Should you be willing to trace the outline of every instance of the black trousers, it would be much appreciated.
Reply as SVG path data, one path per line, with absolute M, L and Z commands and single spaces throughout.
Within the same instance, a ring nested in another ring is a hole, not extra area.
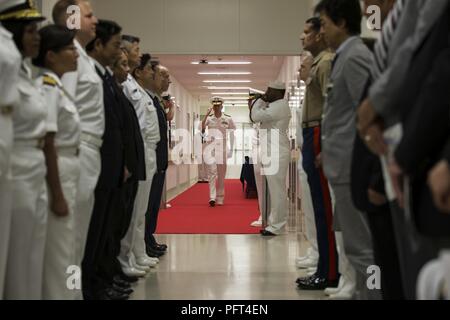
M 82 279 L 83 291 L 86 299 L 86 293 L 92 294 L 106 285 L 101 277 L 99 277 L 99 268 L 103 257 L 102 253 L 105 251 L 108 239 L 108 232 L 110 229 L 110 224 L 113 211 L 114 198 L 117 193 L 117 189 L 103 187 L 95 189 L 95 200 L 94 207 L 89 227 L 84 255 L 82 263 Z
M 394 202 L 390 204 L 391 206 L 392 218 L 396 243 L 399 253 L 401 274 L 403 281 L 404 295 L 407 300 L 416 300 L 417 279 L 420 271 L 427 262 L 437 257 L 440 249 L 436 242 L 429 238 L 425 237 L 418 233 L 417 229 L 413 221 L 406 215 L 405 211 L 398 206 L 396 202 Z
M 154 245 L 156 241 L 153 235 L 156 230 L 158 217 L 163 191 L 166 173 L 165 171 L 159 171 L 155 173 L 153 178 L 149 200 L 149 204 L 146 213 L 145 226 L 146 224 L 145 233 L 145 239 L 146 247 L 148 248 Z
M 117 257 L 120 254 L 121 242 L 127 232 L 131 222 L 135 199 L 137 194 L 138 182 L 134 179 L 129 179 L 121 188 L 116 191 L 113 202 L 112 211 L 108 225 L 107 237 L 105 249 L 101 254 L 99 269 L 99 276 L 106 282 L 110 283 L 115 276 L 122 273 L 121 267 Z
M 400 270 L 399 256 L 395 237 L 393 224 L 390 210 L 387 205 L 385 208 L 376 213 L 368 213 L 368 221 L 372 236 L 375 262 L 380 268 L 381 272 L 381 291 L 384 300 L 404 300 L 403 283 Z

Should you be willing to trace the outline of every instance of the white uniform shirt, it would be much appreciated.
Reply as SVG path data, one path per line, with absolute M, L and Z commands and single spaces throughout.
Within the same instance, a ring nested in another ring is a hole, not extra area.
M 267 141 L 270 145 L 271 139 L 270 130 L 278 130 L 279 134 L 279 141 L 280 147 L 289 148 L 288 130 L 291 117 L 291 113 L 288 102 L 284 99 L 281 99 L 269 104 L 261 99 L 258 99 L 254 104 L 251 114 L 253 122 L 260 122 L 260 138 L 263 142 L 265 137 L 267 137 Z
M 72 97 L 70 97 L 62 85 L 62 83 L 58 76 L 52 72 L 47 70 L 42 70 L 42 74 L 37 80 L 37 84 L 42 88 L 48 109 L 47 126 L 47 132 L 56 132 L 55 139 L 55 146 L 61 148 L 74 148 L 79 147 L 80 143 L 81 128 L 80 125 L 80 119 Z
M 0 23 L 0 107 L 9 106 L 13 106 L 18 102 L 19 96 L 17 86 L 20 68 L 22 61 L 20 53 L 17 49 L 12 37 L 12 33 L 8 32 Z
M 75 103 L 78 110 L 81 121 L 81 128 L 83 132 L 93 135 L 101 139 L 103 135 L 105 127 L 103 88 L 103 84 L 102 80 L 96 72 L 94 62 L 87 54 L 78 41 L 75 40 L 75 45 L 79 52 L 78 65 L 78 71 L 67 73 L 62 77 L 62 82 L 68 93 L 75 98 Z
M 126 96 L 133 105 L 134 107 L 139 121 L 142 134 L 147 147 L 156 150 L 157 143 L 160 141 L 160 136 L 157 112 L 152 99 L 147 91 L 141 87 L 130 74 L 127 79 L 123 84 L 123 91 Z
M 219 140 L 223 140 L 227 141 L 227 131 L 231 130 L 233 131 L 237 129 L 231 117 L 228 115 L 222 113 L 222 117 L 218 118 L 214 115 L 210 115 L 207 119 L 205 125 L 208 130 L 207 138 L 205 139 L 209 142 Z M 226 145 L 226 143 L 223 144 Z
M 14 141 L 25 140 L 35 140 L 44 138 L 47 132 L 47 106 L 41 88 L 38 88 L 34 81 L 31 78 L 31 71 L 23 61 L 17 84 L 20 97 L 19 105 L 14 110 L 13 116 L 14 130 Z

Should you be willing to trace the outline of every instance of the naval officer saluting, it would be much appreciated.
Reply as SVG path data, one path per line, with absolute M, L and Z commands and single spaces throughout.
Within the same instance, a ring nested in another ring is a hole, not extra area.
M 206 128 L 208 128 L 208 134 L 207 141 L 209 142 L 204 153 L 206 165 L 208 169 L 208 173 L 210 197 L 209 205 L 214 208 L 217 200 L 217 205 L 223 205 L 225 196 L 224 183 L 227 167 L 227 159 L 231 158 L 234 145 L 234 131 L 236 127 L 232 119 L 229 115 L 222 113 L 223 105 L 223 99 L 215 96 L 211 101 L 213 107 L 209 109 L 201 125 L 202 132 L 205 132 Z M 230 133 L 230 148 L 227 149 L 228 133 Z M 216 189 L 216 181 L 218 185 Z

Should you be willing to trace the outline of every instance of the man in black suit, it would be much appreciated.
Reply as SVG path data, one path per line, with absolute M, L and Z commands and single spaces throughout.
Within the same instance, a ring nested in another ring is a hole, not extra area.
M 130 226 L 135 200 L 137 193 L 139 181 L 145 181 L 146 177 L 144 149 L 144 144 L 136 112 L 132 104 L 128 101 L 121 88 L 121 83 L 125 81 L 129 72 L 128 61 L 125 52 L 121 51 L 119 58 L 115 62 L 112 66 L 112 70 L 114 74 L 114 82 L 110 84 L 114 91 L 120 105 L 120 114 L 123 121 L 123 125 L 122 136 L 124 147 L 125 174 L 128 178 L 114 197 L 113 212 L 110 220 L 111 230 L 108 234 L 108 243 L 101 262 L 101 272 L 111 280 L 116 286 L 128 288 L 128 283 L 137 281 L 137 278 L 126 276 L 123 272 L 120 264 L 117 258 L 120 253 L 121 241 L 126 234 Z
M 123 300 L 128 298 L 128 294 L 132 292 L 130 288 L 123 288 L 116 285 L 100 269 L 108 241 L 108 234 L 113 230 L 114 198 L 129 174 L 125 168 L 123 130 L 124 121 L 119 98 L 114 89 L 114 80 L 107 67 L 113 64 L 120 54 L 121 34 L 121 27 L 110 21 L 99 21 L 96 38 L 87 46 L 87 52 L 94 62 L 97 72 L 103 81 L 105 118 L 105 129 L 103 137 L 103 144 L 101 150 L 101 171 L 99 180 L 95 190 L 95 202 L 92 217 L 90 223 L 84 258 L 82 264 L 82 272 L 83 294 L 85 299 Z

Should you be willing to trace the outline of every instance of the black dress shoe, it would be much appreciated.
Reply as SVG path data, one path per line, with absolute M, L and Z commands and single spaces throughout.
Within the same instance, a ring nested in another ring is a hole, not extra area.
M 164 246 L 157 244 L 153 244 L 155 245 L 151 246 L 151 250 L 152 249 L 156 251 L 160 251 L 165 253 L 167 249 L 167 245 L 166 247 L 162 247 Z
M 158 258 L 165 254 L 165 252 L 164 251 L 156 250 L 150 247 L 146 249 L 146 252 L 148 256 L 154 258 Z
M 298 282 L 298 288 L 302 290 L 307 290 L 311 291 L 316 290 L 324 290 L 327 288 L 334 288 L 338 286 L 338 281 L 335 280 L 331 281 L 327 280 L 326 278 L 322 278 L 317 276 L 314 276 L 306 280 Z
M 135 283 L 139 281 L 139 278 L 137 277 L 131 277 L 124 274 L 120 274 L 119 277 L 123 280 L 129 283 Z
M 119 276 L 115 276 L 113 279 L 113 283 L 120 287 L 128 289 L 131 287 L 130 283 L 124 280 L 120 277 Z
M 103 290 L 102 290 L 96 294 L 96 300 L 128 300 L 130 295 L 122 293 L 116 291 L 112 288 L 107 288 Z
M 261 230 L 260 233 L 262 236 L 266 236 L 267 237 L 271 236 L 275 236 L 277 235 L 269 231 L 265 230 Z
M 301 277 L 297 278 L 296 282 L 297 284 L 300 283 L 310 282 L 311 280 L 312 279 L 318 276 L 314 275 L 316 274 L 306 277 Z
M 210 207 L 215 207 L 216 202 L 214 201 L 216 200 L 210 200 L 209 203 Z
M 168 247 L 166 244 L 162 244 L 156 243 L 157 246 L 161 248 L 161 250 L 165 251 L 169 248 Z
M 113 282 L 111 286 L 112 289 L 117 292 L 123 294 L 129 295 L 134 292 L 133 291 L 130 287 L 126 288 L 120 286 Z

